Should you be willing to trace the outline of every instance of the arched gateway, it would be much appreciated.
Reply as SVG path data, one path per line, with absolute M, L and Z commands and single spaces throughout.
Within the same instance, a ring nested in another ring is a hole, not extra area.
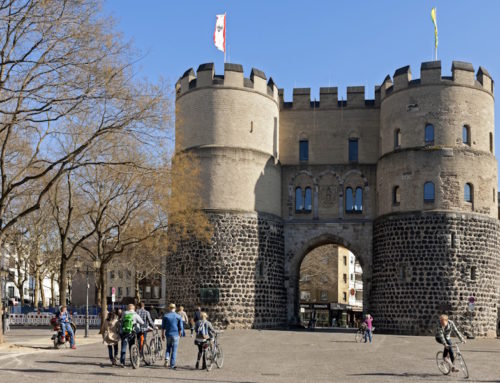
M 202 64 L 197 71 L 187 70 L 176 85 L 176 154 L 188 153 L 200 161 L 202 207 L 213 224 L 214 235 L 209 245 L 185 240 L 167 260 L 167 298 L 190 309 L 201 303 L 218 325 L 230 327 L 277 327 L 297 322 L 299 269 L 304 256 L 314 248 L 327 244 L 343 245 L 355 254 L 363 269 L 363 300 L 380 330 L 419 334 L 434 327 L 439 313 L 445 311 L 465 330 L 479 336 L 495 336 L 500 296 L 500 230 L 497 195 L 497 163 L 494 153 L 494 115 L 493 80 L 482 66 L 475 75 L 471 63 L 453 62 L 451 76 L 442 76 L 440 61 L 422 63 L 420 79 L 414 81 L 409 67 L 400 68 L 376 87 L 374 100 L 366 100 L 364 87 L 347 87 L 347 100 L 339 100 L 337 87 L 320 88 L 320 101 L 311 101 L 309 88 L 293 89 L 293 102 L 285 101 L 284 93 L 260 70 L 252 69 L 249 78 L 244 78 L 242 65 L 225 64 L 224 75 L 215 75 L 213 64 Z M 475 312 L 467 311 L 469 297 L 475 297 Z M 462 137 L 467 126 L 467 141 Z

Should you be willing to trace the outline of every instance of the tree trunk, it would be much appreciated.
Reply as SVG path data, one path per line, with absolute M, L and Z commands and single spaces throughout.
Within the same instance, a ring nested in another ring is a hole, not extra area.
M 1 314 L 3 314 L 3 302 L 1 298 L 0 300 L 0 315 L 1 315 L 0 320 L 0 324 L 2 327 L 0 330 L 0 344 L 2 344 L 4 342 L 3 337 L 3 320 L 4 316 L 2 315 Z M 3 297 L 3 292 L 2 288 L 3 282 L 2 284 L 0 279 L 0 297 Z
M 106 268 L 106 264 L 102 263 L 101 264 L 99 271 L 100 298 L 101 318 L 101 323 L 100 334 L 102 334 L 104 330 L 104 326 L 108 311 L 107 309 L 107 305 L 106 284 L 107 280 Z
M 41 297 L 42 307 L 45 308 L 46 308 L 46 297 L 44 288 L 43 283 L 44 278 L 40 273 L 39 278 L 39 282 Z
M 140 283 L 138 276 L 137 278 L 137 273 L 135 273 L 135 278 L 134 276 L 135 284 L 135 300 L 138 305 L 141 301 L 140 291 L 139 286 L 139 281 Z
M 40 283 L 39 279 L 40 275 L 38 268 L 35 272 L 34 282 L 35 282 L 34 292 L 33 305 L 35 309 L 38 308 L 38 304 L 39 300 L 38 298 L 40 291 Z
M 59 294 L 60 298 L 59 301 L 60 305 L 66 305 L 67 303 L 67 297 L 68 281 L 66 273 L 67 273 L 67 261 L 64 255 L 61 258 L 60 268 L 59 273 L 58 281 L 59 287 Z
M 54 286 L 55 280 L 55 274 L 53 273 L 50 278 L 51 286 L 51 307 L 55 307 L 56 306 L 55 291 L 55 284 Z

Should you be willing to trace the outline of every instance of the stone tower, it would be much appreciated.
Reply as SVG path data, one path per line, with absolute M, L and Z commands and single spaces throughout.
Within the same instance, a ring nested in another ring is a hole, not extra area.
M 436 312 L 449 313 L 467 331 L 468 316 L 467 305 L 470 295 L 476 298 L 476 306 L 473 318 L 475 335 L 491 335 L 495 334 L 498 296 L 500 231 L 497 206 L 497 163 L 493 152 L 494 114 L 493 82 L 487 71 L 480 67 L 476 77 L 471 64 L 453 61 L 451 77 L 441 77 L 441 62 L 435 61 L 421 64 L 421 79 L 412 81 L 410 67 L 397 69 L 392 80 L 387 76 L 381 87 L 380 126 L 380 156 L 377 166 L 377 186 L 378 218 L 374 221 L 373 238 L 373 282 L 370 301 L 372 313 L 379 327 L 394 332 L 422 333 L 436 324 Z
M 199 304 L 209 311 L 212 320 L 223 327 L 270 327 L 283 324 L 286 320 L 286 298 L 283 273 L 284 252 L 283 226 L 281 222 L 281 170 L 278 160 L 278 129 L 279 113 L 278 90 L 272 81 L 260 70 L 252 69 L 250 78 L 244 78 L 242 65 L 225 64 L 224 76 L 214 75 L 214 64 L 199 65 L 196 75 L 192 69 L 185 72 L 176 86 L 176 152 L 189 152 L 200 161 L 201 172 L 203 207 L 214 229 L 214 235 L 210 244 L 187 242 L 182 244 L 169 261 L 167 283 L 170 299 L 192 308 Z

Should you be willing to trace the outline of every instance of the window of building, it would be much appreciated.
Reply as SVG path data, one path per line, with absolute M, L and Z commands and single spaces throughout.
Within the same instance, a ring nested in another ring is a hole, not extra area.
M 347 293 L 345 292 L 343 292 L 343 301 L 346 302 L 347 300 Z
M 471 269 L 471 277 L 470 275 L 471 280 L 476 280 L 477 274 L 477 270 L 476 266 L 472 266 Z
M 126 275 L 127 273 L 127 279 L 130 279 L 132 274 L 130 270 L 127 270 Z
M 463 143 L 470 146 L 471 145 L 470 128 L 469 126 L 465 125 L 464 125 L 462 129 L 462 137 Z
M 328 292 L 323 290 L 320 293 L 320 300 L 323 301 L 327 301 L 328 299 Z
M 151 298 L 151 286 L 149 285 L 147 286 L 145 286 L 145 297 L 147 298 Z
M 351 187 L 347 187 L 345 191 L 345 211 L 348 212 L 352 212 L 354 209 L 354 202 L 353 191 Z
M 117 296 L 120 297 L 122 296 L 122 287 L 118 287 L 118 292 Z
M 309 301 L 310 299 L 310 292 L 308 291 L 301 291 L 300 294 L 300 299 L 304 301 Z
M 473 188 L 472 184 L 468 183 L 466 183 L 464 187 L 464 198 L 465 202 L 473 203 Z
M 347 274 L 344 273 L 343 276 L 343 282 L 346 283 L 347 283 Z
M 304 210 L 307 212 L 311 212 L 312 208 L 312 191 L 310 187 L 306 187 L 305 189 L 305 193 Z
M 401 131 L 400 129 L 396 129 L 394 133 L 394 148 L 396 149 L 400 148 L 401 144 Z
M 153 286 L 153 298 L 158 299 L 156 298 L 160 298 L 160 287 L 158 286 Z
M 435 198 L 435 187 L 433 182 L 426 182 L 424 185 L 424 202 L 434 202 Z
M 130 287 L 126 287 L 126 296 L 129 297 L 130 295 Z
M 355 201 L 354 210 L 358 212 L 362 212 L 363 192 L 362 188 L 361 187 L 357 187 L 355 193 Z
M 115 274 L 114 271 L 110 271 L 110 279 L 114 279 L 115 278 Z
M 358 139 L 356 138 L 350 138 L 349 141 L 349 162 L 358 162 Z
M 493 153 L 493 133 L 490 132 L 489 135 L 489 144 L 490 152 Z
M 112 296 L 112 287 L 109 287 L 109 294 L 107 295 Z
M 118 278 L 121 280 L 123 278 L 123 274 L 122 270 L 118 270 Z
M 303 197 L 302 190 L 299 186 L 295 191 L 295 208 L 296 212 L 299 212 L 303 210 L 304 208 L 304 201 Z
M 308 144 L 308 140 L 300 140 L 299 143 L 299 155 L 300 161 L 308 161 L 309 155 Z
M 354 281 L 354 274 L 350 274 L 350 280 L 353 281 Z
M 14 288 L 13 286 L 9 286 L 8 289 L 8 297 L 10 298 L 14 298 Z
M 326 274 L 322 274 L 320 278 L 321 283 L 325 284 L 326 283 L 328 282 L 328 278 Z
M 425 143 L 426 145 L 430 145 L 434 144 L 434 126 L 431 124 L 427 124 L 425 127 Z
M 393 189 L 393 205 L 397 205 L 396 206 L 400 204 L 400 188 L 399 186 L 395 186 Z

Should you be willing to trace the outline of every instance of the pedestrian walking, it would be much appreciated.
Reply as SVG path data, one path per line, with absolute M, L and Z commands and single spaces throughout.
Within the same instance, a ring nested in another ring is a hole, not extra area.
M 141 332 L 143 333 L 144 339 L 144 343 L 146 342 L 147 336 L 147 330 L 149 325 L 152 328 L 154 328 L 154 322 L 151 317 L 150 313 L 145 309 L 145 303 L 141 301 L 140 305 L 140 309 L 136 313 L 140 316 L 144 323 L 141 327 Z
M 179 340 L 183 330 L 183 324 L 181 316 L 175 312 L 176 308 L 175 304 L 171 303 L 169 306 L 170 311 L 163 316 L 162 323 L 162 340 L 167 339 L 167 342 L 164 367 L 168 367 L 170 362 L 170 369 L 176 369 L 176 359 Z
M 199 305 L 193 315 L 193 318 L 191 322 L 191 337 L 193 337 L 194 330 L 195 326 L 196 323 L 201 320 L 201 314 L 202 314 L 200 305 Z
M 103 339 L 103 343 L 107 345 L 108 350 L 109 358 L 113 366 L 117 365 L 118 349 L 118 345 L 120 338 L 120 326 L 119 319 L 115 312 L 109 312 L 104 325 L 104 330 L 102 335 Z
M 364 336 L 364 343 L 367 343 L 368 338 L 370 343 L 372 342 L 372 336 L 373 324 L 372 326 L 373 319 L 370 314 L 366 314 L 366 318 L 364 322 L 366 324 L 366 328 Z
M 183 324 L 182 337 L 185 337 L 185 329 L 188 328 L 189 325 L 188 320 L 188 316 L 186 312 L 184 311 L 184 307 L 182 306 L 180 306 L 178 312 L 178 313 L 181 317 Z
M 201 312 L 201 320 L 195 323 L 196 332 L 195 345 L 199 346 L 198 347 L 198 351 L 197 360 L 195 367 L 198 370 L 201 357 L 203 356 L 203 360 L 202 369 L 206 369 L 206 355 L 203 351 L 203 347 L 206 342 L 212 342 L 215 334 L 215 331 L 211 323 L 207 319 L 209 318 L 205 312 Z
M 125 367 L 125 361 L 127 345 L 130 345 L 130 341 L 134 331 L 137 331 L 138 326 L 145 324 L 142 319 L 135 311 L 135 304 L 129 304 L 127 310 L 122 315 L 120 322 L 121 351 L 120 358 L 120 367 Z

